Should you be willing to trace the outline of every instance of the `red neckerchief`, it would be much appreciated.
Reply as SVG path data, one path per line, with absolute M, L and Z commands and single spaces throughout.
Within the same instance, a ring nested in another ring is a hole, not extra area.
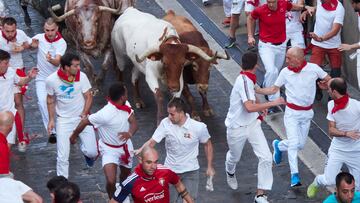
M 322 3 L 322 7 L 326 10 L 328 11 L 332 11 L 336 10 L 338 4 L 338 0 L 330 0 L 330 1 L 326 3 Z
M 44 36 L 47 42 L 52 43 L 57 41 L 63 38 L 62 37 L 62 36 L 60 32 L 57 32 L 55 38 L 53 39 L 52 40 L 47 37 L 45 33 Z
M 257 81 L 256 76 L 256 75 L 250 72 L 245 71 L 241 71 L 240 74 L 242 74 L 248 77 L 254 84 L 255 86 L 256 83 L 256 79 Z
M 140 163 L 138 166 L 136 166 L 135 170 L 136 174 L 137 174 L 141 177 L 148 180 L 155 179 L 155 176 L 153 175 L 149 175 L 145 173 L 141 167 Z M 156 170 L 154 173 L 155 175 Z
M 15 32 L 15 34 L 13 38 L 8 38 L 2 30 L 1 34 L 2 32 L 2 37 L 7 40 L 7 44 L 8 43 L 14 40 L 15 38 L 16 40 L 17 32 Z
M 108 98 L 107 97 L 108 102 L 115 106 L 117 109 L 128 112 L 129 115 L 131 112 L 131 108 L 129 106 L 125 105 L 121 105 L 117 104 Z
M 302 65 L 299 67 L 293 67 L 289 66 L 287 67 L 289 70 L 295 72 L 293 73 L 297 73 L 301 72 L 301 71 L 307 64 L 307 62 L 305 61 L 303 61 Z
M 349 96 L 350 95 L 346 94 L 340 98 L 334 100 L 334 106 L 331 112 L 333 114 L 340 110 L 344 109 L 346 106 L 349 100 Z
M 5 75 L 6 73 L 7 72 L 3 73 L 0 73 L 0 77 L 4 77 L 2 78 L 6 79 Z
M 260 3 L 260 1 L 258 0 L 247 0 L 246 3 L 247 3 L 254 6 L 254 7 L 258 7 Z
M 8 147 L 8 143 L 6 137 L 1 132 L 0 134 L 0 169 L 0 174 L 9 174 L 10 162 L 10 151 Z
M 68 79 L 71 78 L 61 69 L 63 68 L 59 68 L 57 72 L 57 74 L 62 81 L 68 84 L 73 84 L 74 82 L 78 82 L 80 79 L 80 71 L 78 71 L 75 77 L 76 78 L 72 80 Z

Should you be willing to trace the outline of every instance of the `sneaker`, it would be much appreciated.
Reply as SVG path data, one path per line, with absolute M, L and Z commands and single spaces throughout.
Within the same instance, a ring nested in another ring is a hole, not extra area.
M 255 196 L 254 201 L 256 203 L 268 203 L 267 196 L 266 194 L 263 194 Z
M 301 186 L 300 178 L 298 173 L 295 173 L 291 175 L 291 187 Z
M 310 184 L 307 189 L 307 197 L 309 198 L 313 198 L 315 197 L 317 193 L 319 188 L 316 184 L 315 182 L 314 182 Z
M 18 151 L 21 152 L 26 152 L 27 145 L 25 141 L 21 141 L 23 142 L 19 142 L 18 145 Z
M 275 164 L 280 164 L 282 159 L 282 153 L 279 148 L 278 145 L 280 142 L 280 141 L 276 139 L 272 142 L 273 150 L 273 160 Z
M 95 161 L 95 159 L 94 158 L 90 158 L 84 155 L 86 163 L 86 165 L 90 168 L 94 165 Z
M 238 183 L 236 177 L 235 173 L 234 175 L 233 173 L 232 175 L 227 172 L 226 171 L 227 181 L 227 182 L 230 188 L 234 190 L 236 190 L 238 187 Z
M 231 18 L 232 17 L 225 17 L 222 23 L 224 26 L 230 26 Z
M 48 139 L 48 142 L 52 144 L 55 144 L 56 142 L 56 135 L 57 134 L 54 133 L 50 134 L 50 135 Z
M 233 47 L 234 46 L 236 42 L 236 38 L 229 37 L 228 40 L 229 41 L 225 44 L 225 48 L 228 48 L 226 49 Z

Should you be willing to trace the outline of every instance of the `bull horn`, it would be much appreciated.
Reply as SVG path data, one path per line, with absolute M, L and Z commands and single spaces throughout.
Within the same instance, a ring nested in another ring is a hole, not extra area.
M 120 5 L 118 9 L 114 9 L 109 7 L 103 6 L 99 6 L 99 10 L 101 11 L 110 12 L 112 14 L 116 15 L 120 15 L 121 13 L 121 7 Z
M 201 49 L 195 46 L 189 44 L 187 45 L 188 47 L 188 52 L 194 53 L 198 55 L 204 59 L 204 60 L 208 61 L 212 61 L 216 59 L 217 52 L 216 54 L 215 52 L 215 55 L 211 57 L 208 55 Z
M 139 57 L 138 56 L 136 53 L 135 57 L 136 61 L 139 63 L 143 62 L 148 56 L 154 53 L 159 52 L 160 48 L 159 50 L 159 46 L 155 46 L 151 48 L 150 48 Z
M 48 8 L 48 10 L 50 14 L 54 19 L 56 22 L 60 22 L 64 20 L 66 19 L 64 18 L 66 18 L 74 14 L 75 14 L 75 10 L 73 9 L 65 13 L 61 16 L 60 17 L 55 14 L 52 8 L 54 8 L 53 7 L 58 8 L 56 4 L 55 6 L 51 7 L 51 8 Z
M 227 51 L 225 49 L 225 54 L 220 53 L 216 52 L 215 56 L 216 54 L 216 58 L 221 59 L 229 60 L 230 58 L 230 57 Z

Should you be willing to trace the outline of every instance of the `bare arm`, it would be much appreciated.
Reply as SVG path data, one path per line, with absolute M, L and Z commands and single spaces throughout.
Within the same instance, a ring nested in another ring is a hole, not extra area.
M 42 203 L 43 201 L 43 199 L 37 194 L 31 190 L 29 190 L 29 191 L 23 194 L 22 197 L 22 198 L 24 202 L 33 203 Z
M 267 95 L 269 95 L 277 93 L 280 89 L 280 87 L 278 87 L 274 85 L 275 86 L 264 88 L 255 88 L 255 92 L 258 94 Z
M 331 31 L 322 36 L 319 36 L 320 40 L 322 39 L 322 41 L 325 41 L 330 39 L 339 33 L 340 29 L 341 31 L 342 25 L 338 23 L 334 23 L 331 30 L 329 30 Z
M 55 66 L 59 66 L 60 65 L 61 55 L 56 55 L 55 58 L 50 57 L 52 56 L 48 57 L 47 55 L 47 61 L 53 65 Z M 50 55 L 49 53 L 48 55 Z
M 145 146 L 149 146 L 153 148 L 156 144 L 157 142 L 152 138 L 149 139 L 149 140 L 142 145 L 139 149 L 135 150 L 135 155 L 141 154 L 140 153 Z
M 215 175 L 215 171 L 213 167 L 213 148 L 211 140 L 209 139 L 204 145 L 205 154 L 207 159 L 207 168 L 206 175 L 209 176 L 213 176 Z
M 181 196 L 187 203 L 194 203 L 194 202 L 189 193 L 186 189 L 184 184 L 179 180 L 179 181 L 176 185 L 175 183 L 175 188 L 177 191 Z
M 55 127 L 55 96 L 51 95 L 47 95 L 47 105 L 49 117 L 48 129 L 48 133 L 51 134 L 51 130 Z
M 93 97 L 90 90 L 86 91 L 88 92 L 83 93 L 83 95 L 85 99 L 85 103 L 84 108 L 81 114 L 82 119 L 83 118 L 87 116 L 89 114 L 93 99 Z
M 70 140 L 71 144 L 75 144 L 76 142 L 76 140 L 81 132 L 82 132 L 87 125 L 92 125 L 89 120 L 88 117 L 86 117 L 82 119 L 76 128 L 73 132 L 71 136 L 70 135 Z
M 256 20 L 252 18 L 251 14 L 249 14 L 247 18 L 247 26 L 248 38 L 248 42 L 249 46 L 255 46 L 255 37 L 254 39 L 255 26 Z
M 339 48 L 337 48 L 341 51 L 346 51 L 354 49 L 359 49 L 360 47 L 360 42 L 352 44 L 341 44 Z
M 274 106 L 279 106 L 277 105 L 285 104 L 285 100 L 281 97 L 279 98 L 276 99 L 276 100 L 264 103 L 260 103 L 258 104 L 251 100 L 244 102 L 244 105 L 247 111 L 250 112 L 259 112 Z
M 360 133 L 356 131 L 341 131 L 336 128 L 336 123 L 333 121 L 329 121 L 329 132 L 330 136 L 335 137 L 347 137 L 356 140 L 360 138 Z

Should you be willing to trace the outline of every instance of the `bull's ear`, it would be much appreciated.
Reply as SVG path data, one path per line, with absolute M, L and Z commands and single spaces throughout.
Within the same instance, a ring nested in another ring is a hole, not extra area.
M 196 54 L 188 52 L 186 55 L 186 59 L 190 61 L 193 61 L 199 58 L 200 57 Z
M 163 53 L 157 52 L 156 53 L 150 54 L 147 58 L 153 61 L 157 61 L 162 59 L 163 55 L 161 54 Z

